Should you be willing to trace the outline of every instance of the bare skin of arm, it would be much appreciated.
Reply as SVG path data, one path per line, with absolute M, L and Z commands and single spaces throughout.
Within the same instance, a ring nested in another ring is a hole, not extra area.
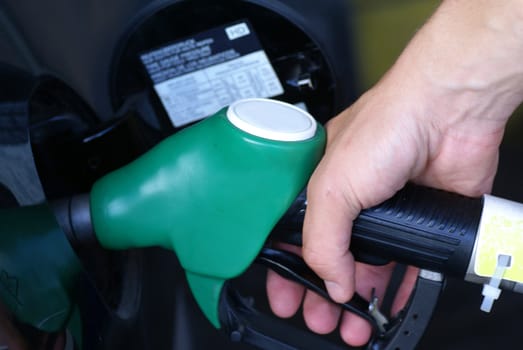
M 367 298 L 375 287 L 379 295 L 385 293 L 392 266 L 376 267 L 355 263 L 349 249 L 352 222 L 361 210 L 383 202 L 410 181 L 471 196 L 475 196 L 490 192 L 497 169 L 499 148 L 508 119 L 523 99 L 523 0 L 486 0 L 482 1 L 444 0 L 431 18 L 417 33 L 395 63 L 379 82 L 352 105 L 327 124 L 328 143 L 325 155 L 310 180 L 308 188 L 308 205 L 303 234 L 304 245 L 302 252 L 305 261 L 324 279 L 331 298 L 339 302 L 348 301 L 355 291 Z M 284 318 L 293 315 L 302 303 L 307 326 L 316 333 L 328 333 L 335 329 L 341 316 L 340 333 L 345 342 L 355 346 L 363 344 L 369 340 L 370 328 L 366 322 L 354 315 L 342 312 L 335 306 L 270 272 L 267 284 L 270 303 L 274 313 Z M 397 297 L 396 310 L 405 303 L 416 276 L 413 268 Z

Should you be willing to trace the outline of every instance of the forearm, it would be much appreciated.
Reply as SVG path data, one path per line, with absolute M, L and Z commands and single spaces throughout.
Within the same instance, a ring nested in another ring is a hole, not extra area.
M 460 126 L 465 131 L 471 127 L 478 133 L 482 133 L 482 126 L 488 134 L 497 128 L 503 128 L 508 118 L 523 99 L 523 1 L 519 0 L 500 1 L 496 0 L 473 1 L 461 0 L 448 0 L 443 2 L 433 16 L 414 37 L 384 80 L 395 82 L 404 80 L 407 84 L 399 90 L 407 88 L 416 91 L 420 102 L 413 105 L 422 105 L 424 109 L 417 112 L 442 128 Z M 487 121 L 478 125 L 477 121 Z

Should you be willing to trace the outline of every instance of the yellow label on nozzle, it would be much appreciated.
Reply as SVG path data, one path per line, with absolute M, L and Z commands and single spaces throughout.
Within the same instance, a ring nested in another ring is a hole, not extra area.
M 511 263 L 503 275 L 503 279 L 521 283 L 523 283 L 523 206 L 522 204 L 491 196 L 485 196 L 485 204 L 480 225 L 478 239 L 476 246 L 475 261 L 474 271 L 478 276 L 489 277 L 493 276 L 498 262 L 498 258 L 501 254 L 511 256 Z

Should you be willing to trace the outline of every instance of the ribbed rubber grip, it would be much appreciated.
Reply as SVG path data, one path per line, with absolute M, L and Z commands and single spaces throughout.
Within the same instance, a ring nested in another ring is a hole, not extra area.
M 481 216 L 483 205 L 483 199 L 466 197 L 452 193 L 420 186 L 409 184 L 390 199 L 380 205 L 363 211 L 354 223 L 351 244 L 351 249 L 357 260 L 374 263 L 373 258 L 379 258 L 396 261 L 443 273 L 450 276 L 463 277 L 469 264 Z
M 469 264 L 483 208 L 483 198 L 471 198 L 452 193 L 412 184 L 408 184 L 392 198 L 377 206 L 363 211 L 354 222 L 350 248 L 357 261 L 378 265 L 394 261 L 443 273 L 450 276 L 463 277 Z M 301 233 L 306 206 L 306 194 L 303 192 L 276 226 L 271 235 L 274 239 L 296 245 L 301 245 Z

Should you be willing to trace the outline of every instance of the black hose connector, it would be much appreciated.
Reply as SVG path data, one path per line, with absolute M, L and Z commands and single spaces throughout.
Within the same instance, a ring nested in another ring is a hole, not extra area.
M 51 202 L 50 205 L 54 212 L 58 223 L 67 237 L 74 250 L 85 249 L 85 247 L 99 247 L 100 245 L 95 235 L 91 219 L 90 206 L 90 199 L 89 194 L 81 194 L 58 200 Z

